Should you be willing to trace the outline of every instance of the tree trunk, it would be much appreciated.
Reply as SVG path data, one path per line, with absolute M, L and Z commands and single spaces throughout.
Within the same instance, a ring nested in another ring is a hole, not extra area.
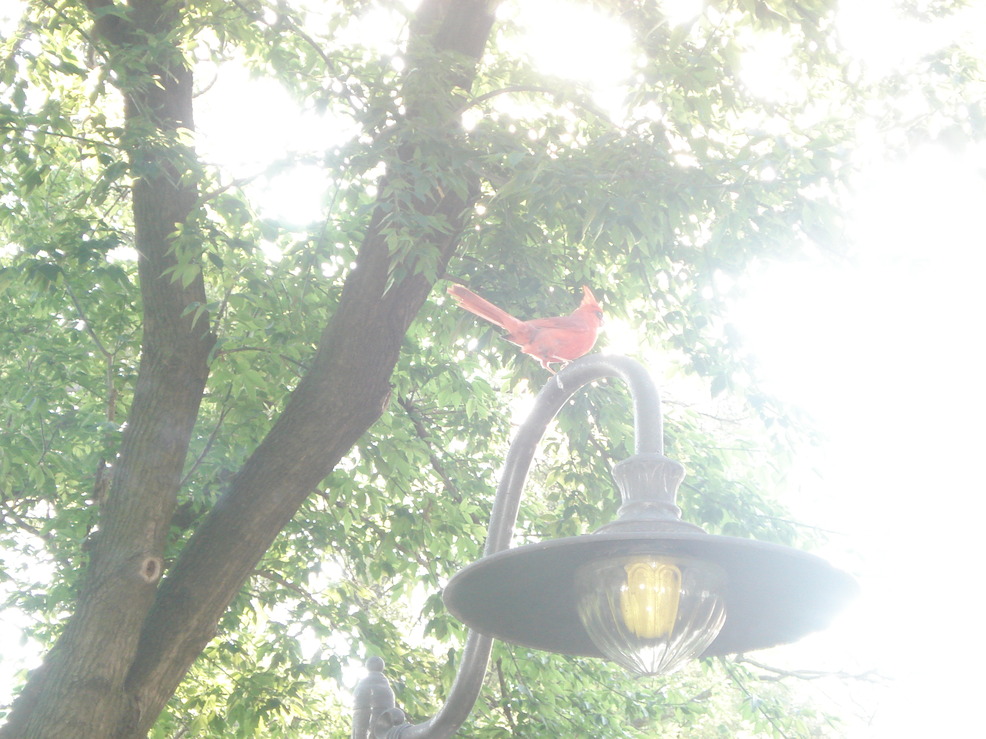
M 208 374 L 207 359 L 212 345 L 207 318 L 194 325 L 186 310 L 191 303 L 205 304 L 204 283 L 200 272 L 185 285 L 168 277 L 178 261 L 171 234 L 187 219 L 197 199 L 196 187 L 174 161 L 181 153 L 176 146 L 165 152 L 145 150 L 138 137 L 150 127 L 166 137 L 192 125 L 192 79 L 178 59 L 165 57 L 139 75 L 130 70 L 125 77 L 127 135 L 139 143 L 128 148 L 134 174 L 133 205 L 138 266 L 143 303 L 143 332 L 139 373 L 119 456 L 113 466 L 113 482 L 102 508 L 76 610 L 56 644 L 20 696 L 0 736 L 94 739 L 115 736 L 122 715 L 135 720 L 139 710 L 123 686 L 137 649 L 139 634 L 163 572 L 163 550 L 191 435 Z M 132 30 L 158 35 L 178 20 L 165 5 L 145 0 L 132 2 L 132 27 L 107 29 L 105 39 L 120 46 Z
M 403 336 L 453 253 L 471 204 L 465 190 L 432 182 L 414 202 L 416 213 L 432 217 L 436 226 L 416 232 L 414 250 L 432 250 L 437 270 L 426 274 L 395 264 L 387 244 L 388 208 L 378 206 L 344 289 L 340 305 L 323 333 L 313 364 L 292 394 L 280 418 L 189 541 L 163 582 L 161 557 L 192 429 L 207 378 L 207 359 L 213 340 L 205 334 L 206 316 L 193 323 L 190 303 L 206 304 L 201 274 L 186 285 L 170 277 L 170 269 L 198 256 L 176 247 L 171 236 L 195 208 L 196 190 L 173 156 L 134 148 L 131 157 L 136 177 L 133 200 L 144 316 L 144 332 L 139 377 L 109 500 L 102 511 L 92 556 L 78 604 L 60 639 L 18 698 L 0 735 L 1 739 L 143 738 L 197 656 L 213 636 L 218 620 L 282 528 L 306 498 L 385 409 Z M 422 62 L 408 67 L 440 76 L 442 86 L 405 83 L 406 122 L 431 125 L 429 135 L 455 139 L 459 129 L 451 114 L 459 105 L 455 89 L 469 83 L 492 26 L 493 3 L 482 0 L 425 0 L 418 12 L 408 53 Z M 131 136 L 149 122 L 164 134 L 191 127 L 191 75 L 172 52 L 141 80 L 123 74 Z M 180 26 L 176 3 L 132 0 L 128 24 L 103 30 L 119 58 L 125 59 L 130 37 L 165 39 Z M 388 167 L 389 180 L 404 176 L 413 144 L 399 147 Z M 443 164 L 451 181 L 469 178 L 451 156 Z M 416 98 L 415 88 L 428 91 L 429 99 Z

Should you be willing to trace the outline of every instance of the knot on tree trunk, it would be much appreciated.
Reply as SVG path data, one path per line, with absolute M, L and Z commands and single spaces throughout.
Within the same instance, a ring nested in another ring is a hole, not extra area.
M 154 584 L 159 580 L 163 572 L 163 562 L 162 558 L 154 556 L 144 558 L 141 562 L 139 569 L 139 575 L 142 580 L 149 584 Z

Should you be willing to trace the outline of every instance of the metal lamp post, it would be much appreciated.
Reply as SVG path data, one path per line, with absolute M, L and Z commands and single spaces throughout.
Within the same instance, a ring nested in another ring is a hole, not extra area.
M 674 499 L 685 469 L 663 455 L 663 423 L 658 392 L 643 366 L 628 358 L 592 355 L 573 362 L 546 384 L 508 451 L 492 512 L 484 557 L 453 576 L 444 592 L 446 607 L 470 629 L 457 677 L 440 712 L 422 724 L 409 724 L 396 706 L 379 657 L 368 661 L 369 674 L 356 689 L 353 739 L 441 739 L 453 735 L 468 717 L 481 688 L 494 638 L 552 652 L 609 658 L 642 675 L 672 672 L 690 659 L 749 651 L 795 641 L 823 627 L 858 592 L 855 580 L 818 557 L 787 547 L 753 540 L 707 534 L 698 527 L 682 521 Z M 614 467 L 613 473 L 623 501 L 616 520 L 591 534 L 509 548 L 523 488 L 537 446 L 548 424 L 571 396 L 587 383 L 605 377 L 619 377 L 629 386 L 634 406 L 636 453 Z

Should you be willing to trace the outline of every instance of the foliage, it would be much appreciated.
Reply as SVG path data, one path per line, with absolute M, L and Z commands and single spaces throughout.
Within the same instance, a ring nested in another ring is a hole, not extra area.
M 791 442 L 805 432 L 778 404 L 759 393 L 738 338 L 722 317 L 736 277 L 757 260 L 795 254 L 808 243 L 837 246 L 837 197 L 846 174 L 856 98 L 845 83 L 828 2 L 712 3 L 687 23 L 670 23 L 658 3 L 620 2 L 599 5 L 631 29 L 633 53 L 622 110 L 601 111 L 583 85 L 542 75 L 516 48 L 520 28 L 503 13 L 468 90 L 447 81 L 470 76 L 461 56 L 413 47 L 413 13 L 391 1 L 287 4 L 258 0 L 185 2 L 174 27 L 131 43 L 126 58 L 113 54 L 92 20 L 133 12 L 120 4 L 30 1 L 2 47 L 0 106 L 0 286 L 7 309 L 0 313 L 0 539 L 4 606 L 31 614 L 31 638 L 47 649 L 73 610 L 132 407 L 144 322 L 132 193 L 158 155 L 197 185 L 197 200 L 172 237 L 171 282 L 185 287 L 204 279 L 204 300 L 187 304 L 184 315 L 216 339 L 163 556 L 172 564 L 279 418 L 316 355 L 369 233 L 378 228 L 390 253 L 388 291 L 416 276 L 442 287 L 446 278 L 462 281 L 522 317 L 568 312 L 580 284 L 591 284 L 611 319 L 633 325 L 641 354 L 669 387 L 668 452 L 690 471 L 680 501 L 688 518 L 715 532 L 792 543 L 806 538 L 769 496 Z M 402 707 L 415 719 L 432 714 L 454 675 L 463 629 L 444 611 L 438 593 L 452 573 L 478 556 L 516 405 L 545 379 L 540 369 L 448 303 L 438 288 L 403 336 L 387 409 L 309 496 L 266 552 L 149 736 L 302 737 L 346 735 L 354 670 L 368 654 L 384 654 Z M 831 719 L 728 661 L 697 665 L 677 676 L 633 683 L 607 665 L 497 645 L 483 697 L 463 735 L 652 737 L 823 736 Z M 321 221 L 301 227 L 264 214 L 263 191 L 191 155 L 195 134 L 180 127 L 168 135 L 126 119 L 123 89 L 174 48 L 195 64 L 204 106 L 210 99 L 205 80 L 237 66 L 277 81 L 327 125 L 325 149 L 272 162 L 258 182 L 305 164 L 323 169 L 328 195 Z M 566 407 L 545 440 L 521 511 L 520 538 L 549 537 L 594 529 L 615 510 L 608 469 L 631 452 L 632 436 L 623 389 L 605 382 Z M 797 92 L 765 100 L 742 81 L 742 61 L 761 34 L 787 37 Z M 463 223 L 418 207 L 435 192 L 452 192 L 469 206 Z M 458 238 L 457 256 L 446 272 L 441 252 L 429 245 L 444 234 Z M 464 123 L 454 136 L 442 127 L 450 110 Z M 341 143 L 332 129 L 356 132 Z

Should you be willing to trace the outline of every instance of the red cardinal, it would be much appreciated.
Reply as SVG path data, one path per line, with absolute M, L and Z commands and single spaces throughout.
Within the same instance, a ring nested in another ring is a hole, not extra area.
M 452 284 L 447 290 L 462 308 L 508 331 L 504 338 L 521 347 L 522 351 L 540 360 L 542 367 L 554 373 L 549 364 L 555 362 L 567 362 L 585 355 L 594 345 L 603 317 L 601 308 L 588 287 L 583 286 L 583 298 L 579 307 L 571 315 L 522 321 L 464 287 Z

